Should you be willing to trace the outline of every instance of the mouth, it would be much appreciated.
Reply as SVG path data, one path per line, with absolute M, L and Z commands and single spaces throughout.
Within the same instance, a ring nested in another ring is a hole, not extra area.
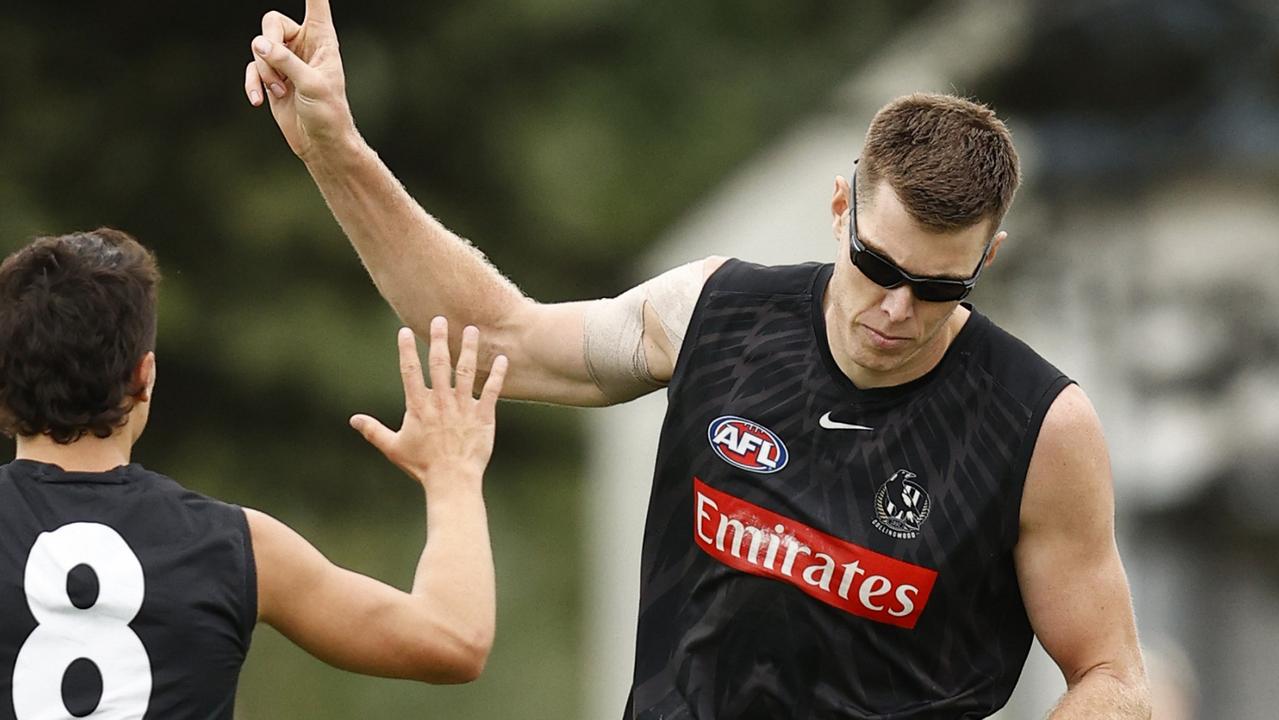
M 908 343 L 910 338 L 906 337 L 896 336 L 881 332 L 865 324 L 860 324 L 866 335 L 873 345 L 882 349 L 893 349 L 901 347 Z

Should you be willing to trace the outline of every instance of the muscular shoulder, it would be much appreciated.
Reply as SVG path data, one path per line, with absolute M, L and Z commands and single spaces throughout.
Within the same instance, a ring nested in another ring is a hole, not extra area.
M 314 559 L 314 548 L 299 534 L 287 525 L 274 517 L 263 512 L 247 507 L 242 509 L 251 535 L 255 555 L 260 565 L 272 568 L 276 566 L 283 568 L 295 567 L 294 563 L 301 558 Z
M 1099 417 L 1083 390 L 1078 385 L 1070 385 L 1060 392 L 1047 411 L 1030 460 L 1021 510 L 1022 531 L 1035 529 L 1045 525 L 1092 525 L 1100 521 L 1108 527 L 1113 516 L 1113 489 L 1108 453 Z

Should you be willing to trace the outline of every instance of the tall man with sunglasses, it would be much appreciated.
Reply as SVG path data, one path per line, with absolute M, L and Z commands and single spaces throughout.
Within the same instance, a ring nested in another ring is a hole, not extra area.
M 615 404 L 666 386 L 670 404 L 661 437 L 644 540 L 636 664 L 625 718 L 974 718 L 987 716 L 1007 702 L 1035 633 L 1060 666 L 1070 687 L 1053 714 L 1057 718 L 1149 717 L 1147 695 L 1128 587 L 1114 542 L 1111 476 L 1098 420 L 1083 392 L 1046 361 L 962 301 L 1007 238 L 998 228 L 1019 181 L 1017 158 L 1005 126 L 984 106 L 949 96 L 920 95 L 897 99 L 876 114 L 851 183 L 837 176 L 830 206 L 837 252 L 833 263 L 770 268 L 716 256 L 671 270 L 613 299 L 544 305 L 525 297 L 476 250 L 429 215 L 409 196 L 357 133 L 345 98 L 343 73 L 327 0 L 309 0 L 304 24 L 270 12 L 253 44 L 244 87 L 252 105 L 267 101 L 290 146 L 306 165 L 380 290 L 407 323 L 422 332 L 436 313 L 483 329 L 481 359 L 503 353 L 513 360 L 506 396 L 573 405 Z

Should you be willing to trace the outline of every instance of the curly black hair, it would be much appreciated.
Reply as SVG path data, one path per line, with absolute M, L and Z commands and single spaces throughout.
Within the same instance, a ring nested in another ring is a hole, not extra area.
M 38 238 L 6 258 L 0 266 L 0 430 L 10 437 L 46 434 L 59 443 L 71 443 L 90 433 L 103 439 L 125 424 L 141 389 L 135 385 L 134 370 L 144 356 L 155 348 L 157 291 L 160 276 L 154 255 L 128 234 L 115 229 L 101 228 L 93 231 Z

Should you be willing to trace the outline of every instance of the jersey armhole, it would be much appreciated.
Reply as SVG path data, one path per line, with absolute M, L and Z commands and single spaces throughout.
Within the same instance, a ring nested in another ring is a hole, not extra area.
M 246 655 L 250 647 L 253 633 L 257 623 L 258 613 L 257 573 L 252 534 L 244 508 L 240 506 L 234 506 L 238 521 L 242 529 L 244 541 L 243 545 L 244 551 L 244 589 L 243 608 L 241 622 L 241 632 L 243 645 Z
M 1013 489 L 1013 511 L 1005 514 L 1010 525 L 1006 528 L 1006 535 L 1009 539 L 1008 547 L 1015 547 L 1019 539 L 1021 507 L 1028 470 L 1040 432 L 1048 411 L 1061 392 L 1076 382 L 1065 375 L 1058 375 L 1045 389 L 1032 408 L 1032 413 L 1027 423 L 1026 432 L 1015 456 L 1011 477 L 1020 479 Z
M 701 334 L 702 326 L 702 316 L 707 297 L 713 291 L 712 286 L 717 277 L 726 272 L 741 261 L 734 258 L 728 258 L 714 271 L 707 277 L 703 283 L 690 318 L 687 330 L 682 341 L 670 381 L 667 385 L 667 394 L 668 400 L 681 383 L 688 358 Z

